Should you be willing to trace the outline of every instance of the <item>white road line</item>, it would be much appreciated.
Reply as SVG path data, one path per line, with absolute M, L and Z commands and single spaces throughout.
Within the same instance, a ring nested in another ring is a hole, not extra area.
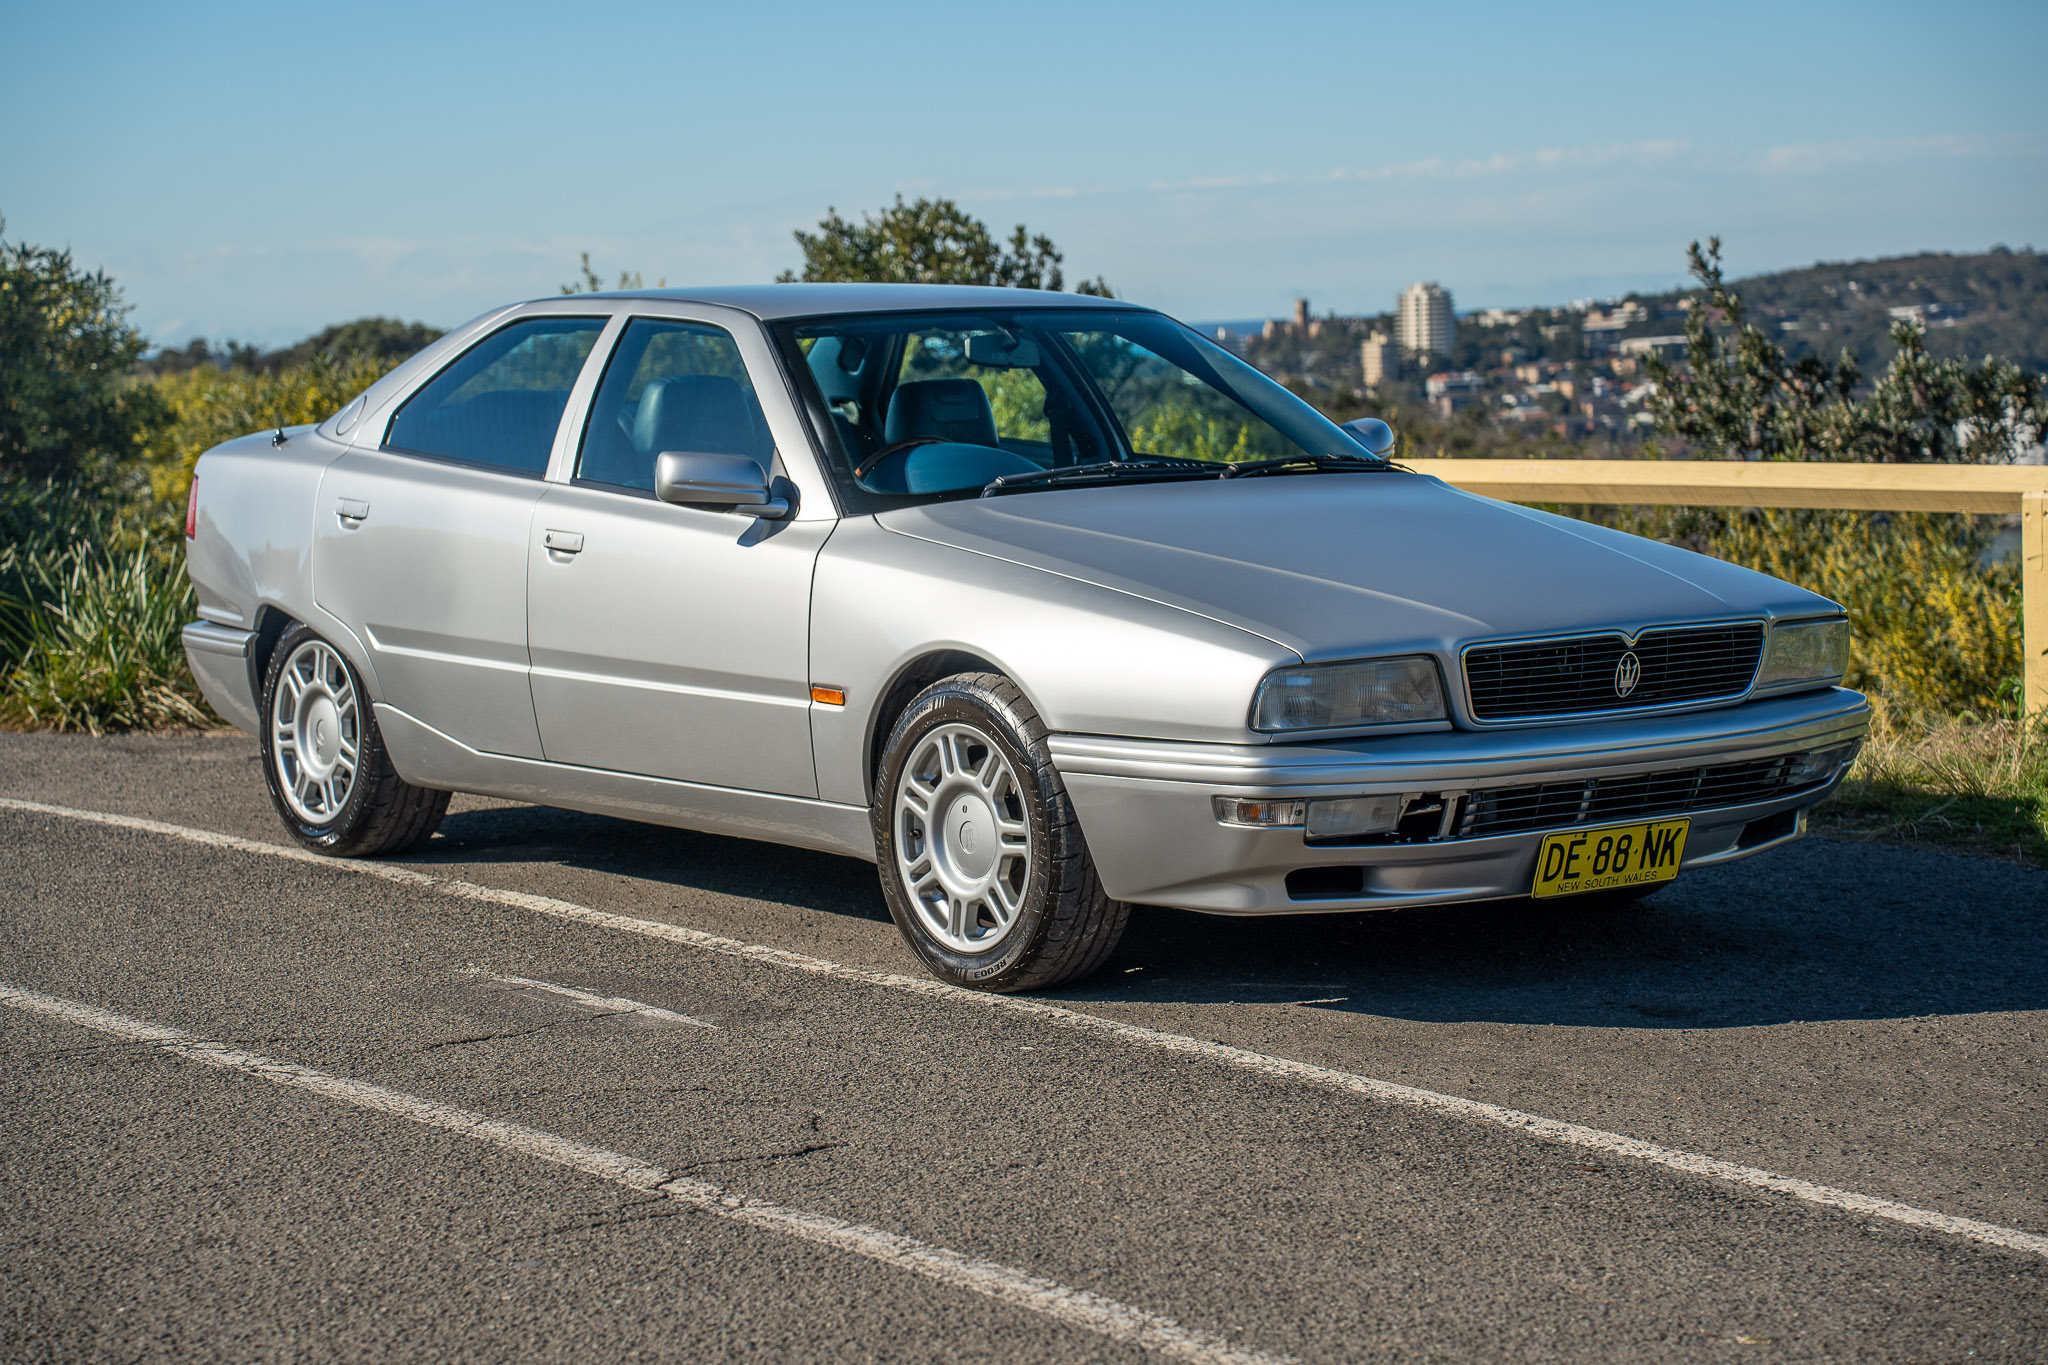
M 699 1019 L 626 998 L 601 996 L 569 986 L 521 977 L 496 974 L 478 969 L 475 974 L 505 985 L 545 992 L 560 996 L 582 1006 L 615 1014 L 629 1014 L 663 1022 L 688 1025 L 716 1032 L 717 1026 Z
M 429 1099 L 246 1052 L 175 1029 L 124 1016 L 97 1007 L 0 983 L 0 1004 L 153 1047 L 204 1065 L 245 1073 L 363 1109 L 395 1116 L 588 1174 L 637 1191 L 660 1194 L 704 1212 L 870 1259 L 1173 1358 L 1205 1365 L 1298 1365 L 1294 1358 L 1240 1348 L 1219 1337 L 1106 1297 L 1038 1277 L 1025 1271 L 876 1228 L 737 1194 L 620 1153 Z
M 616 915 L 556 899 L 444 879 L 385 864 L 331 859 L 288 847 L 150 820 L 0 797 L 0 807 L 170 836 L 202 844 L 304 862 L 526 910 L 554 918 L 632 933 L 810 974 L 1033 1017 L 1143 1047 L 1195 1058 L 1276 1080 L 1309 1085 L 1514 1130 L 1538 1138 L 1765 1191 L 1822 1206 L 2048 1258 L 2048 1236 L 1931 1211 L 1479 1101 L 1403 1085 L 1122 1022 L 1034 999 L 970 991 L 928 978 L 865 970 L 671 924 Z

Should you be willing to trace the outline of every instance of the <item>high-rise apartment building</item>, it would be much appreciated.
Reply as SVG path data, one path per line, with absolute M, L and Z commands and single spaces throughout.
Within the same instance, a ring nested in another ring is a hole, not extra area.
M 1374 329 L 1360 346 L 1365 389 L 1375 393 L 1383 383 L 1398 377 L 1400 366 L 1400 349 L 1383 331 Z
M 1400 294 L 1396 312 L 1395 339 L 1404 351 L 1429 354 L 1449 354 L 1455 329 L 1451 293 L 1433 282 L 1417 282 Z

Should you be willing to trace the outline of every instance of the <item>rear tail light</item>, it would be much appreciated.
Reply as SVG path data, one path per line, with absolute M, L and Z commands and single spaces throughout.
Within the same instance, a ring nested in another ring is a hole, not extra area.
M 188 539 L 196 538 L 198 502 L 198 481 L 195 473 L 190 486 L 187 511 L 183 535 Z

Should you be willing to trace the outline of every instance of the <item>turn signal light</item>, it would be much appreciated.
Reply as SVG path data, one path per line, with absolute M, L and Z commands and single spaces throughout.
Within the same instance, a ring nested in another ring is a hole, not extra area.
M 1304 800 L 1270 800 L 1217 796 L 1212 799 L 1217 820 L 1222 824 L 1270 828 L 1299 827 L 1304 821 L 1307 805 Z
M 836 706 L 844 706 L 846 698 L 844 690 L 836 688 L 813 686 L 810 691 L 811 700 L 815 703 Z

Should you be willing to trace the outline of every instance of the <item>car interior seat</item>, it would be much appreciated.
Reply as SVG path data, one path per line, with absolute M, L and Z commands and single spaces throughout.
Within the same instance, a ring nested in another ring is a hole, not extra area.
M 884 428 L 885 443 L 890 445 L 926 436 L 951 442 L 1000 448 L 995 420 L 987 394 L 980 383 L 963 377 L 901 383 L 891 396 Z

